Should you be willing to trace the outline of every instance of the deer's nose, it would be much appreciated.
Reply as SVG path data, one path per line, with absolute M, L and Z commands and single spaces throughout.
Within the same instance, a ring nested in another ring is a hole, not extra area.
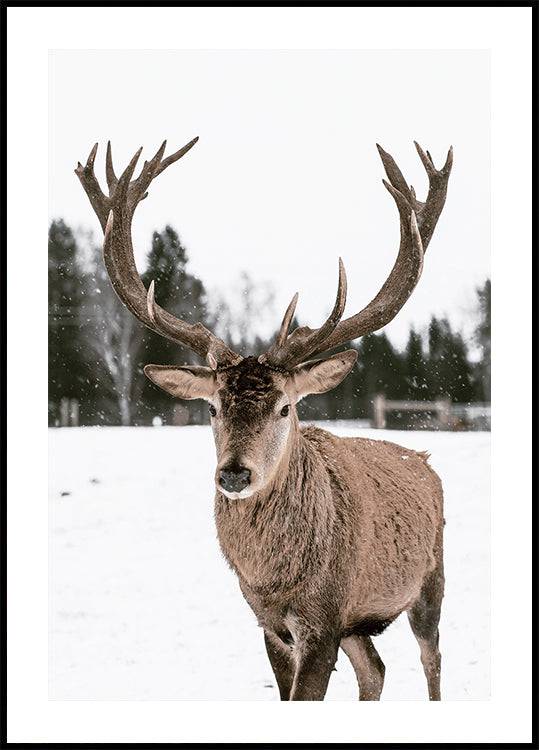
M 239 492 L 250 484 L 251 476 L 251 471 L 243 466 L 238 466 L 236 467 L 226 467 L 219 471 L 219 485 L 225 490 L 229 492 Z

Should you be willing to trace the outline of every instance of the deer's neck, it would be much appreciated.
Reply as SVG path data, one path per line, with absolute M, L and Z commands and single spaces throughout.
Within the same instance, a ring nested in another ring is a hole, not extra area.
M 217 492 L 215 508 L 217 531 L 223 553 L 242 581 L 259 594 L 270 594 L 293 589 L 309 578 L 314 569 L 327 565 L 335 514 L 332 499 L 331 480 L 319 452 L 296 427 L 291 436 L 287 452 L 271 486 L 245 500 L 230 500 Z

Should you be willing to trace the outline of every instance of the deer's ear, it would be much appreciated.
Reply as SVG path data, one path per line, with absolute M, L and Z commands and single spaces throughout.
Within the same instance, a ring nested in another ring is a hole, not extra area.
M 297 366 L 292 372 L 292 380 L 298 401 L 306 395 L 321 393 L 331 390 L 339 384 L 352 369 L 357 359 L 357 352 L 353 350 L 346 350 L 323 360 L 312 360 Z
M 148 364 L 144 368 L 144 373 L 153 383 L 175 397 L 188 400 L 199 399 L 210 400 L 214 394 L 216 384 L 215 371 L 208 367 L 200 366 L 173 366 Z

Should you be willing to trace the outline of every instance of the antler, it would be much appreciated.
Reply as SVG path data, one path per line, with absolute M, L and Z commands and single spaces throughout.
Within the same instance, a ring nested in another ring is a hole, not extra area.
M 153 282 L 147 292 L 138 273 L 134 259 L 131 232 L 133 214 L 138 203 L 146 197 L 149 186 L 154 178 L 188 152 L 199 139 L 195 138 L 172 155 L 163 158 L 166 145 L 165 140 L 151 161 L 145 161 L 138 179 L 131 180 L 142 149 L 137 151 L 118 180 L 114 170 L 110 142 L 107 146 L 106 161 L 106 177 L 109 190 L 109 197 L 103 193 L 94 173 L 94 165 L 98 144 L 92 148 L 85 167 L 79 161 L 76 172 L 104 231 L 103 255 L 108 274 L 115 292 L 128 309 L 145 325 L 156 333 L 188 347 L 201 356 L 225 366 L 240 362 L 242 357 L 229 349 L 224 342 L 199 323 L 191 325 L 172 315 L 155 303 Z
M 400 246 L 396 261 L 386 281 L 374 299 L 362 311 L 340 322 L 344 306 L 346 291 L 346 277 L 340 260 L 340 280 L 337 301 L 332 315 L 320 329 L 313 330 L 307 327 L 297 328 L 287 337 L 288 329 L 298 300 L 295 296 L 285 315 L 280 333 L 275 343 L 261 359 L 271 365 L 289 369 L 311 355 L 327 351 L 366 334 L 380 329 L 393 319 L 406 302 L 419 280 L 422 270 L 424 253 L 430 241 L 445 202 L 448 182 L 452 167 L 453 153 L 450 147 L 444 166 L 439 171 L 435 168 L 431 155 L 414 142 L 419 155 L 427 173 L 429 184 L 427 199 L 424 203 L 417 200 L 413 186 L 408 185 L 394 159 L 377 144 L 377 147 L 389 181 L 382 181 L 396 202 L 400 218 Z M 344 277 L 344 285 L 340 282 Z

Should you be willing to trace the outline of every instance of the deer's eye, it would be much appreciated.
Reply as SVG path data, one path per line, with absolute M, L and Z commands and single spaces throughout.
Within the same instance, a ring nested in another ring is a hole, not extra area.
M 214 406 L 210 404 L 209 407 L 209 412 L 212 417 L 215 417 L 217 412 Z
M 281 414 L 282 417 L 285 417 L 289 415 L 290 407 L 289 405 L 285 405 L 281 410 L 280 414 Z

